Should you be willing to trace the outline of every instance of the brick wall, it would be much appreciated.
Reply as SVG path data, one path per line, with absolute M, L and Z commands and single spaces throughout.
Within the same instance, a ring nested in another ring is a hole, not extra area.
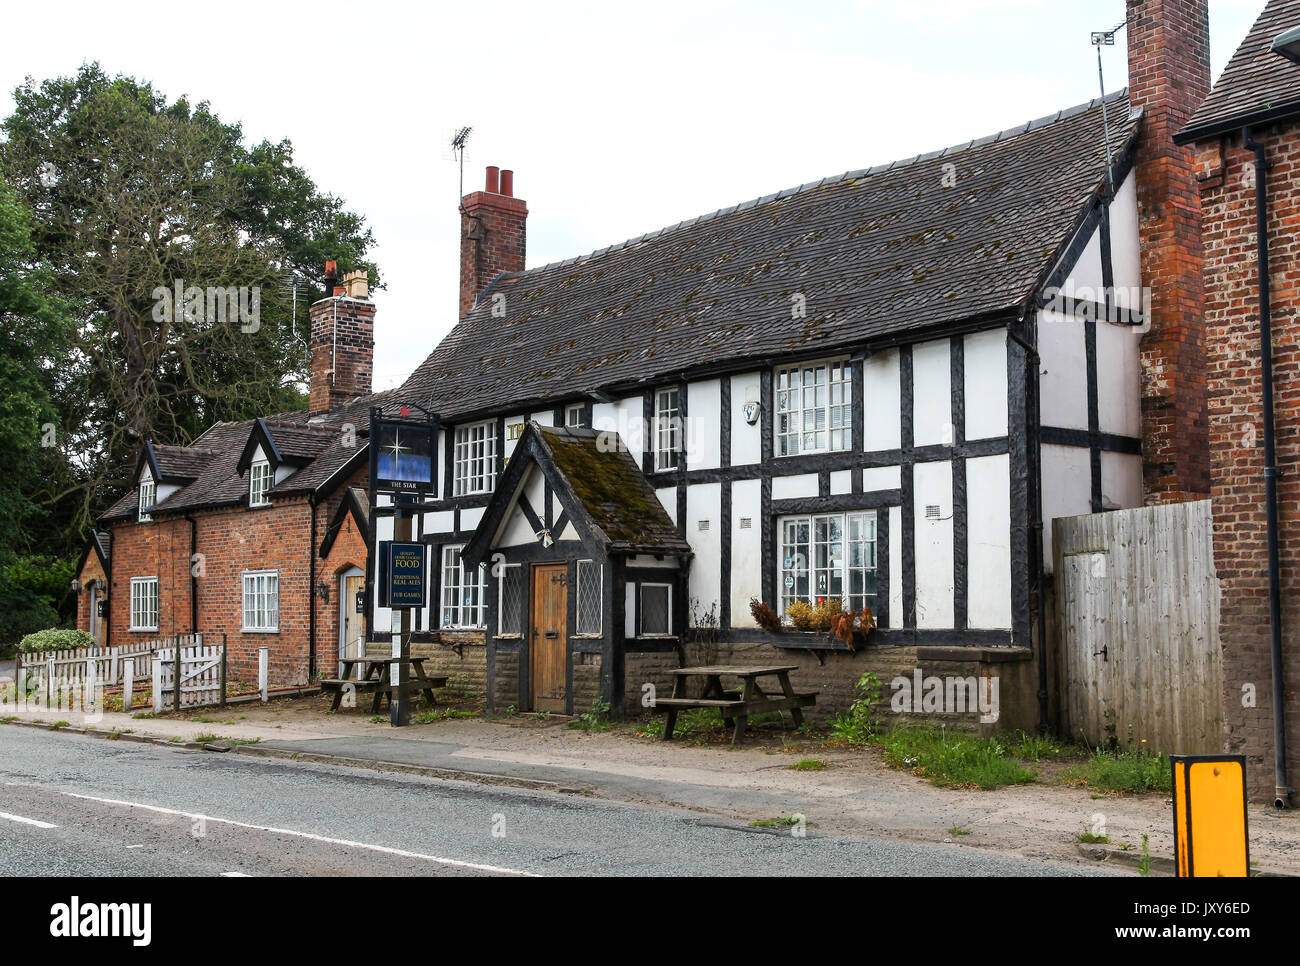
M 475 298 L 500 272 L 522 272 L 525 266 L 527 205 L 523 200 L 500 192 L 495 177 L 495 169 L 489 168 L 487 190 L 471 193 L 461 200 L 461 250 L 459 315 L 463 316 L 472 306 Z
M 1221 586 L 1220 635 L 1223 649 L 1226 751 L 1245 754 L 1252 796 L 1271 796 L 1274 787 L 1272 695 L 1256 249 L 1254 159 L 1236 136 L 1197 144 L 1195 162 L 1200 181 L 1205 253 L 1205 305 L 1215 563 Z M 1300 122 L 1253 134 L 1266 148 L 1272 167 L 1268 174 L 1276 451 L 1279 470 L 1278 488 L 1289 784 L 1300 788 L 1300 605 L 1300 412 L 1300 178 Z
M 1151 327 L 1141 344 L 1144 487 L 1147 504 L 1203 499 L 1209 494 L 1208 420 L 1205 380 L 1205 342 L 1202 296 L 1200 209 L 1190 148 L 1176 146 L 1172 140 L 1210 90 L 1208 0 L 1127 0 L 1129 103 L 1145 111 L 1136 162 L 1136 175 L 1143 284 L 1151 289 Z
M 375 304 L 368 299 L 335 296 L 320 300 L 310 307 L 310 345 L 311 351 L 310 412 L 320 413 L 369 394 L 372 390 Z
M 107 577 L 98 555 L 92 547 L 77 577 L 78 585 L 77 620 L 76 627 L 89 633 L 91 625 L 91 616 L 90 611 L 92 602 L 91 585 L 97 583 L 104 588 L 108 587 Z M 101 591 L 100 598 L 104 596 Z

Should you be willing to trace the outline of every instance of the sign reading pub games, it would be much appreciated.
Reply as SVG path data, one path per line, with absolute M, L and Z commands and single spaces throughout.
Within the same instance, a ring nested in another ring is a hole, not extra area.
M 380 564 L 382 576 L 380 605 L 392 608 L 422 608 L 426 602 L 426 553 L 423 544 L 412 542 L 383 541 L 380 545 Z

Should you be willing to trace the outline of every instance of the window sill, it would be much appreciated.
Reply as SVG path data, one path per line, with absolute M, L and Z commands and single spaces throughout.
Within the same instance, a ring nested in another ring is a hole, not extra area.
M 128 633 L 158 633 L 158 626 L 152 627 L 128 627 Z
M 257 628 L 243 627 L 241 629 L 241 633 L 250 634 L 265 634 L 272 635 L 281 633 L 279 628 Z

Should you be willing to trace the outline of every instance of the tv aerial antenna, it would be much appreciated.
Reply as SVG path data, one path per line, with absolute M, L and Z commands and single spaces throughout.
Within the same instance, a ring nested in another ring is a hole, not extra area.
M 1114 197 L 1113 163 L 1109 132 L 1109 125 L 1102 62 L 1101 50 L 1103 46 L 1114 46 L 1116 33 L 1126 26 L 1127 19 L 1108 31 L 1091 31 L 1091 43 L 1097 48 L 1097 57 L 1107 163 L 1107 180 L 1111 197 Z
M 452 139 L 450 144 L 453 154 L 453 159 L 459 163 L 460 186 L 460 193 L 458 197 L 464 197 L 463 184 L 464 156 L 467 142 L 473 128 L 469 126 L 463 126 L 457 130 Z

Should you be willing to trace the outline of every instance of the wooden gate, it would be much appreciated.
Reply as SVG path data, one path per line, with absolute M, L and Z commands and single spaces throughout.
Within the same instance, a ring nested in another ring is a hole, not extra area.
M 217 704 L 222 701 L 223 677 L 223 648 L 219 646 L 203 646 L 201 635 L 188 635 L 177 639 L 180 646 L 156 651 L 153 664 L 153 706 L 155 713 L 169 706 L 176 709 Z M 176 676 L 179 650 L 179 688 Z M 195 642 L 186 646 L 187 639 Z
M 567 564 L 534 565 L 533 572 L 530 669 L 532 710 L 563 713 L 567 711 L 566 663 L 567 635 Z
M 1200 754 L 1219 752 L 1223 749 L 1222 658 L 1218 635 L 1219 589 L 1214 569 L 1210 501 L 1199 501 L 1056 519 L 1053 523 L 1056 592 L 1059 623 L 1059 671 L 1064 729 L 1070 738 L 1081 737 L 1094 746 L 1116 741 L 1122 747 L 1137 745 L 1169 753 Z

